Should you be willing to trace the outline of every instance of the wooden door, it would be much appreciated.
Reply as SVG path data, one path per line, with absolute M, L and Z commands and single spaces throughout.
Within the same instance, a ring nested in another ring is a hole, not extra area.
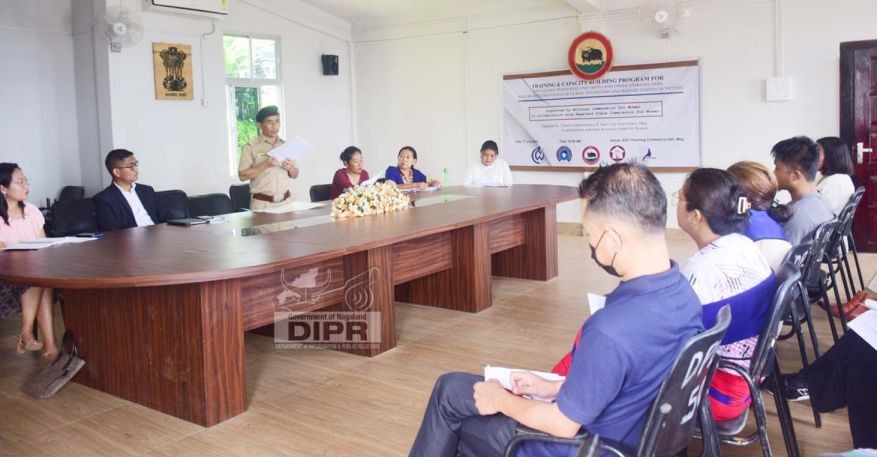
M 857 212 L 853 229 L 857 247 L 860 251 L 877 252 L 877 155 L 872 151 L 877 144 L 877 40 L 843 43 L 840 47 L 840 137 L 850 146 L 855 170 L 854 183 L 858 186 L 864 186 L 866 191 Z

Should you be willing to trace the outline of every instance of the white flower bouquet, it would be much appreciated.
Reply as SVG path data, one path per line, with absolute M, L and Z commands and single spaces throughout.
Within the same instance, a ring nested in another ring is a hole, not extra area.
M 331 215 L 335 219 L 342 219 L 352 217 L 360 217 L 377 214 L 381 214 L 406 209 L 409 205 L 410 199 L 400 191 L 392 180 L 370 185 L 358 185 L 347 189 L 333 201 Z

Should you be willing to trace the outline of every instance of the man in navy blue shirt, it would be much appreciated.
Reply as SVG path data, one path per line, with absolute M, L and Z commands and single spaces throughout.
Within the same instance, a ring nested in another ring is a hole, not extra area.
M 605 307 L 586 320 L 573 351 L 569 371 L 564 381 L 547 381 L 525 370 L 511 374 L 512 392 L 507 392 L 497 381 L 483 382 L 483 377 L 462 373 L 446 373 L 438 379 L 428 404 L 420 430 L 410 452 L 410 456 L 501 456 L 519 424 L 557 436 L 572 437 L 584 427 L 587 432 L 618 441 L 634 450 L 641 438 L 648 411 L 679 350 L 685 341 L 702 330 L 700 301 L 669 256 L 665 237 L 667 200 L 659 182 L 646 167 L 628 164 L 616 164 L 598 170 L 579 185 L 579 193 L 582 198 L 582 224 L 594 261 L 608 273 L 622 278 L 619 286 L 606 297 Z M 576 452 L 569 446 L 530 442 L 519 448 L 518 456 L 566 456 Z M 527 399 L 523 395 L 554 399 L 551 403 Z

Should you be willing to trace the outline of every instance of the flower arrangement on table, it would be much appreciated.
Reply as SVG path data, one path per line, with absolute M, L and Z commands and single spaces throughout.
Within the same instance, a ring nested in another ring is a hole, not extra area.
M 410 199 L 400 191 L 392 180 L 370 185 L 358 185 L 347 189 L 332 202 L 331 216 L 336 219 L 342 219 L 350 217 L 360 217 L 391 212 L 406 209 L 409 205 Z

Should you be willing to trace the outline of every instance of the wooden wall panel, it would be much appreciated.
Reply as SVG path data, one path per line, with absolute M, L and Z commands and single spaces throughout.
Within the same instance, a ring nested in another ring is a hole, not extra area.
M 522 214 L 523 220 L 525 243 L 519 246 L 494 254 L 492 258 L 492 269 L 493 275 L 535 280 L 550 280 L 558 275 L 557 252 L 556 221 L 556 205 L 550 205 Z
M 490 250 L 491 254 L 518 246 L 524 244 L 524 221 L 522 214 L 516 214 L 489 222 L 489 230 Z
M 274 323 L 274 313 L 278 311 L 307 312 L 321 309 L 342 301 L 345 281 L 342 258 L 328 261 L 240 279 L 242 291 L 242 300 L 244 311 L 244 328 L 250 330 Z M 316 273 L 313 283 L 316 287 L 298 287 L 294 282 L 297 277 Z
M 452 264 L 451 239 L 451 232 L 446 232 L 397 243 L 392 246 L 393 270 L 394 283 L 398 284 L 443 270 L 451 268 Z
M 65 290 L 65 325 L 75 334 L 85 366 L 75 378 L 76 382 L 204 426 L 210 426 L 244 411 L 246 395 L 243 360 L 243 323 L 238 286 L 234 281 L 219 281 L 201 284 L 103 290 Z
M 453 264 L 452 268 L 396 286 L 396 299 L 400 301 L 470 312 L 477 312 L 491 306 L 491 287 L 490 282 L 491 272 L 488 231 L 488 223 L 481 223 L 456 229 L 451 232 L 451 239 L 453 254 Z

